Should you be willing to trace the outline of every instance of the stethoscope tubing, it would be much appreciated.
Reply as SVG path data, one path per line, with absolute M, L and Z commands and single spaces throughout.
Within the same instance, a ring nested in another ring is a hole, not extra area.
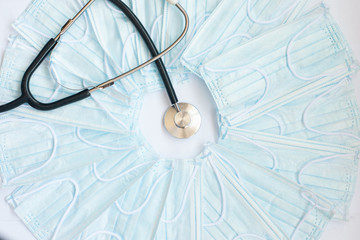
M 74 18 L 69 20 L 64 26 L 58 36 L 49 40 L 25 72 L 21 84 L 21 96 L 18 98 L 6 104 L 0 106 L 0 113 L 8 111 L 18 107 L 26 102 L 32 107 L 38 110 L 44 111 L 48 111 L 56 109 L 75 102 L 80 101 L 89 97 L 93 91 L 99 90 L 112 85 L 116 81 L 122 78 L 123 74 L 100 85 L 95 88 L 89 89 L 85 89 L 77 93 L 70 96 L 51 103 L 42 103 L 35 99 L 30 90 L 30 81 L 33 74 L 40 65 L 55 47 L 59 41 L 61 35 L 64 34 L 71 25 L 85 10 L 93 1 L 89 1 Z M 175 5 L 183 12 L 187 22 L 185 30 L 176 42 L 175 42 L 168 48 L 159 54 L 154 43 L 144 26 L 128 6 L 120 0 L 109 0 L 112 2 L 129 18 L 139 32 L 142 38 L 146 44 L 150 52 L 154 57 L 140 66 L 144 67 L 148 65 L 152 62 L 155 62 L 172 105 L 177 104 L 178 100 L 170 79 L 164 64 L 160 57 L 167 53 L 172 48 L 181 40 L 187 31 L 188 27 L 188 19 L 186 13 L 179 4 Z M 141 69 L 139 66 L 135 68 L 127 72 L 128 74 Z

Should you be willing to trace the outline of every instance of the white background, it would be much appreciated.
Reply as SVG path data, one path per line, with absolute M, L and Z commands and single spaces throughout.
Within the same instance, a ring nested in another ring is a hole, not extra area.
M 338 22 L 354 51 L 357 59 L 360 59 L 360 31 L 359 27 L 360 21 L 360 0 L 327 0 L 326 2 L 329 7 L 332 14 Z M 356 240 L 360 239 L 360 181 L 358 181 L 357 189 L 350 212 L 350 217 L 349 222 L 331 222 L 323 235 L 322 239 L 327 240 Z M 0 240 L 33 240 L 34 238 L 13 213 L 3 200 L 11 191 L 11 189 L 0 189 Z M 12 31 L 11 24 L 30 2 L 30 0 L 0 0 L 0 60 L 7 45 L 7 37 Z M 214 124 L 215 120 L 211 120 L 210 123 L 204 123 L 201 131 L 198 135 L 197 143 L 193 145 L 190 141 L 176 142 L 177 149 L 169 148 L 165 148 L 159 144 L 152 142 L 156 151 L 165 156 L 169 155 L 169 152 L 176 153 L 177 156 L 185 157 L 189 157 L 201 151 L 201 145 L 208 140 L 213 141 L 216 137 L 216 133 L 210 133 L 209 128 L 214 128 Z M 196 83 L 197 92 L 195 100 L 191 97 L 188 88 L 180 87 L 178 90 L 182 99 L 189 100 L 196 103 L 203 115 L 208 118 L 213 118 L 213 108 L 209 108 L 206 100 L 198 102 L 199 96 L 204 96 L 203 99 L 209 99 L 209 94 L 203 90 L 204 86 L 200 83 Z M 143 127 L 145 136 L 150 139 L 153 130 L 148 131 L 145 123 Z M 358 74 L 356 83 L 357 95 L 360 96 L 360 75 Z M 164 139 L 157 139 L 156 142 L 168 142 L 175 143 L 166 136 Z M 157 102 L 149 101 L 149 105 L 144 107 L 148 108 Z M 150 120 L 159 122 L 160 117 Z M 147 114 L 143 113 L 142 119 L 147 118 Z M 161 101 L 165 98 L 163 94 Z M 165 110 L 166 106 L 161 110 Z M 149 100 L 154 99 L 150 97 Z M 187 151 L 182 150 L 187 149 Z

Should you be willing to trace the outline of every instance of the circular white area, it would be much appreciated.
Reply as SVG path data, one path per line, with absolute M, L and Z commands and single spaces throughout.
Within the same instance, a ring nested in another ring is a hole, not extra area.
M 207 87 L 203 81 L 194 76 L 187 83 L 174 86 L 180 102 L 186 102 L 195 106 L 200 112 L 202 120 L 202 124 L 199 131 L 193 136 L 187 139 L 178 139 L 169 134 L 165 128 L 163 122 L 164 115 L 170 105 L 170 103 L 165 90 L 154 93 L 148 94 L 145 97 L 143 107 L 140 116 L 140 125 L 142 133 L 150 144 L 159 155 L 164 158 L 174 158 L 178 159 L 185 158 L 191 158 L 197 156 L 203 149 L 206 142 L 216 142 L 218 137 L 218 129 L 215 103 Z

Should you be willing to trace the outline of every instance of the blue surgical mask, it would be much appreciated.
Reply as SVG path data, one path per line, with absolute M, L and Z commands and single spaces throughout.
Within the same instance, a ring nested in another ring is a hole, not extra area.
M 274 231 L 278 228 L 284 235 L 270 238 L 274 239 L 316 239 L 320 236 L 329 220 L 332 218 L 334 205 L 329 201 L 318 195 L 308 189 L 289 180 L 270 170 L 256 164 L 237 154 L 225 147 L 218 145 L 212 145 L 208 148 L 211 153 L 206 160 L 213 165 L 214 172 L 222 176 L 225 186 L 236 189 L 249 206 L 257 210 L 257 216 L 261 216 L 266 220 L 269 227 Z M 212 211 L 216 212 L 209 216 L 219 216 L 218 227 L 221 234 L 217 239 L 231 239 L 235 237 L 234 230 L 239 229 L 234 221 L 237 219 L 242 219 L 242 215 L 235 215 L 227 220 L 228 215 L 221 209 L 230 209 L 230 215 L 238 206 L 238 202 L 231 199 L 227 199 L 225 194 L 220 204 L 214 204 L 219 201 L 208 200 L 210 207 L 204 209 L 204 215 L 208 214 Z M 256 234 L 256 232 L 245 232 L 240 234 Z M 208 166 L 206 171 L 210 173 L 210 166 Z M 224 195 L 221 191 L 216 194 Z M 260 235 L 260 237 L 267 239 L 267 237 Z M 232 229 L 229 224 L 234 224 Z M 206 189 L 213 189 L 214 187 L 210 187 Z M 210 218 L 213 222 L 215 218 Z M 228 237 L 229 233 L 233 234 Z M 223 216 L 222 220 L 219 219 Z
M 8 186 L 27 184 L 50 179 L 54 176 L 94 163 L 110 158 L 115 159 L 120 158 L 125 156 L 134 150 L 144 145 L 141 140 L 137 135 L 131 134 L 123 135 L 116 133 L 101 132 L 97 131 L 49 123 L 37 120 L 12 116 L 3 116 L 0 120 L 0 173 L 3 185 Z
M 216 159 L 213 154 L 206 148 L 200 161 L 202 162 L 200 175 L 201 183 L 199 190 L 200 200 L 200 211 L 201 233 L 201 239 L 279 239 L 286 239 L 285 235 L 277 225 L 270 218 L 270 217 L 247 191 L 241 183 L 229 175 L 221 172 L 217 166 Z
M 350 75 L 359 68 L 354 60 L 348 45 L 340 31 L 324 8 L 320 8 L 298 21 L 287 24 L 257 38 L 229 52 L 218 57 L 204 65 L 201 69 L 205 81 L 212 93 L 220 114 L 223 119 L 229 123 L 229 126 L 240 126 L 255 119 L 274 108 L 292 101 L 299 97 L 312 92 L 318 91 L 327 85 L 339 83 L 345 77 Z
M 327 86 L 318 91 L 307 94 L 283 106 L 279 105 L 271 111 L 255 119 L 255 120 L 241 126 L 242 128 L 300 139 L 336 144 L 341 145 L 358 150 L 360 145 L 360 114 L 354 90 L 354 86 L 351 78 L 345 78 L 338 83 Z
M 95 236 L 99 239 L 108 239 L 105 237 L 113 237 L 116 239 L 133 239 L 142 240 L 153 239 L 160 221 L 161 216 L 168 193 L 170 183 L 171 183 L 173 170 L 172 161 L 160 161 L 151 168 L 138 180 L 108 209 L 97 219 L 83 231 L 76 239 L 81 240 L 96 239 Z
M 210 60 L 244 43 L 248 40 L 256 37 L 263 33 L 273 29 L 285 23 L 290 22 L 304 15 L 310 10 L 308 4 L 309 0 L 282 0 L 270 1 L 262 0 L 258 1 L 246 0 L 240 0 L 236 1 L 230 0 L 223 0 L 209 18 L 202 26 L 191 42 L 182 56 L 182 63 L 193 72 L 200 76 L 199 67 Z M 320 0 L 315 1 L 318 5 Z
M 109 158 L 94 164 L 75 169 L 64 174 L 56 176 L 49 180 L 29 185 L 24 185 L 13 192 L 7 199 L 8 203 L 13 207 L 15 212 L 24 223 L 32 232 L 37 239 L 72 239 L 82 232 L 86 227 L 94 221 L 117 200 L 158 161 L 157 157 L 151 154 L 148 149 L 141 147 L 117 158 Z
M 94 94 L 89 99 L 52 111 L 44 112 L 33 109 L 26 105 L 24 105 L 14 110 L 17 114 L 37 119 L 49 121 L 84 128 L 122 133 L 128 133 L 136 130 L 134 124 L 139 114 L 142 100 L 138 93 L 131 95 L 125 93 L 121 94 L 114 88 L 109 88 L 105 90 Z M 21 92 L 21 80 L 25 71 L 36 55 L 36 50 L 27 45 L 24 39 L 20 37 L 13 37 L 3 59 L 3 63 L 0 74 L 0 102 L 9 102 L 20 96 Z M 50 63 L 45 61 L 34 74 L 30 83 L 30 87 L 35 97 L 41 101 L 46 102 L 50 102 L 72 94 L 73 92 L 68 89 L 83 89 L 87 83 L 84 83 L 83 79 L 63 68 L 52 71 L 49 67 Z
M 183 81 L 187 80 L 186 74 L 190 71 L 181 65 L 180 58 L 183 53 L 188 45 L 191 41 L 195 34 L 221 1 L 222 0 L 205 0 L 201 1 L 185 0 L 180 0 L 179 2 L 186 10 L 189 16 L 190 24 L 188 32 L 184 39 L 168 54 L 163 58 L 166 66 L 174 81 Z M 173 41 L 177 39 L 179 35 L 183 28 L 183 21 L 180 21 L 179 15 L 176 10 L 169 3 L 165 3 L 165 6 L 163 19 L 162 36 L 161 48 L 163 49 L 170 45 Z
M 297 138 L 286 137 L 273 134 L 269 134 L 234 128 L 223 128 L 219 144 L 233 151 L 246 158 L 250 161 L 266 168 L 270 169 L 291 181 L 295 182 L 328 199 L 335 204 L 336 218 L 347 219 L 347 214 L 355 189 L 358 164 L 358 152 L 354 149 L 339 145 L 329 144 Z M 233 164 L 238 169 L 242 167 L 242 163 L 234 160 Z
M 200 208 L 199 201 L 200 186 L 199 175 L 201 167 L 199 163 L 191 159 L 184 159 L 180 160 L 173 160 L 173 170 L 171 183 L 168 190 L 168 194 L 165 202 L 163 211 L 158 228 L 154 240 L 175 239 L 200 239 L 200 229 L 199 212 Z

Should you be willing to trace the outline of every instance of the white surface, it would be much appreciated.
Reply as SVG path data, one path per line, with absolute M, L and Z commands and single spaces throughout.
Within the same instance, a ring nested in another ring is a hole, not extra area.
M 200 109 L 204 119 L 212 119 L 211 121 L 207 121 L 194 141 L 183 141 L 175 140 L 163 133 L 163 129 L 160 122 L 163 112 L 166 108 L 166 95 L 160 94 L 149 97 L 148 105 L 147 109 L 151 108 L 151 104 L 158 104 L 160 110 L 152 115 L 143 114 L 141 117 L 143 121 L 147 120 L 143 126 L 144 135 L 149 139 L 156 139 L 152 143 L 155 149 L 162 155 L 168 157 L 192 157 L 202 150 L 203 143 L 207 141 L 214 141 L 216 134 L 213 130 L 215 128 L 214 109 L 206 102 L 209 98 L 209 94 L 204 89 L 204 85 L 199 82 L 193 84 L 191 91 L 187 91 L 187 88 L 180 87 L 179 91 L 179 95 L 182 100 L 192 102 Z M 359 29 L 360 17 L 360 0 L 328 0 L 327 3 L 332 13 L 338 22 L 354 51 L 357 59 L 360 59 L 360 33 Z M 334 222 L 330 223 L 322 238 L 325 240 L 356 240 L 360 238 L 360 181 L 358 181 L 357 189 L 350 212 L 350 222 Z M 34 239 L 29 232 L 3 200 L 11 191 L 11 189 L 0 189 L 0 240 L 32 240 Z M 12 32 L 11 28 L 11 24 L 20 13 L 26 7 L 30 0 L 0 0 L 0 58 L 2 59 L 3 52 L 6 48 L 8 35 Z M 174 148 L 164 147 L 160 144 L 166 141 L 171 141 L 170 146 L 177 146 Z M 357 80 L 357 91 L 359 97 L 360 93 L 360 84 Z M 152 123 L 153 129 L 146 125 Z M 198 95 L 191 94 L 195 92 L 195 88 Z M 356 78 L 360 80 L 360 74 Z M 154 132 L 159 134 L 154 135 Z

